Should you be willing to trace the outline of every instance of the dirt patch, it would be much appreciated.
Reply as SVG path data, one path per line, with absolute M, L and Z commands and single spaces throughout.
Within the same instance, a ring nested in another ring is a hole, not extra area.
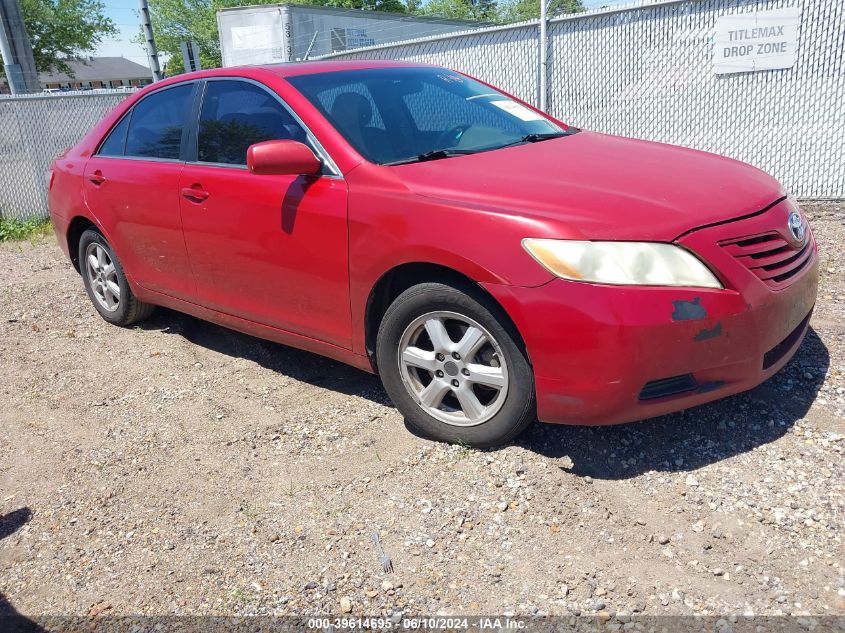
M 820 297 L 807 340 L 787 368 L 752 392 L 678 414 L 620 427 L 578 428 L 536 424 L 512 446 L 488 452 L 432 443 L 411 434 L 373 376 L 309 354 L 241 335 L 164 309 L 139 327 L 124 330 L 103 323 L 89 303 L 79 279 L 52 240 L 0 246 L 0 517 L 0 595 L 24 614 L 338 614 L 450 613 L 585 614 L 601 611 L 654 614 L 845 613 L 845 575 L 842 539 L 845 430 L 845 205 L 807 205 L 822 252 Z M 377 531 L 396 571 L 385 575 L 370 536 Z

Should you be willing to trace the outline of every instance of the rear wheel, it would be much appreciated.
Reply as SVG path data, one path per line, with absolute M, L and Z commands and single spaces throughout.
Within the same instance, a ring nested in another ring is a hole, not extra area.
M 130 289 L 120 262 L 109 244 L 98 230 L 89 229 L 82 234 L 79 244 L 79 254 L 80 270 L 87 293 L 95 308 L 106 321 L 116 325 L 125 326 L 147 318 L 154 310 L 154 306 L 140 301 L 136 298 Z
M 535 417 L 534 381 L 530 366 L 515 334 L 505 319 L 497 316 L 499 310 L 477 290 L 434 283 L 424 283 L 404 291 L 388 309 L 382 321 L 377 342 L 377 363 L 386 390 L 409 424 L 430 438 L 478 447 L 486 447 L 507 442 L 527 427 Z

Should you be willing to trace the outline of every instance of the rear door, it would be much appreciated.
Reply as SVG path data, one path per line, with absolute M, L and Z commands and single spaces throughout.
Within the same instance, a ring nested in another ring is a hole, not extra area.
M 255 175 L 246 168 L 246 150 L 251 144 L 272 139 L 291 139 L 306 143 L 320 155 L 323 151 L 282 99 L 265 87 L 245 79 L 209 79 L 205 84 L 196 137 L 192 139 L 192 154 L 180 177 L 181 206 L 185 237 L 200 303 L 216 310 L 351 349 L 351 326 L 348 278 L 347 189 L 345 180 L 329 166 L 319 175 Z
M 183 136 L 187 135 L 187 120 L 196 83 L 186 83 L 164 88 L 148 95 L 134 105 L 112 129 L 96 153 L 86 164 L 83 185 L 87 204 L 94 215 L 101 223 L 128 275 L 141 286 L 170 295 L 191 299 L 194 293 L 194 282 L 184 241 L 180 214 L 179 179 L 184 166 L 182 154 Z

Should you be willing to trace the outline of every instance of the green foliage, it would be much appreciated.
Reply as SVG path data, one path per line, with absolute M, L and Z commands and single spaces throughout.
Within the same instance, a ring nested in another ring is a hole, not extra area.
M 58 71 L 70 74 L 70 69 L 65 60 L 77 58 L 86 53 L 93 51 L 105 37 L 115 35 L 118 31 L 113 21 L 104 15 L 105 5 L 98 0 L 20 0 L 21 11 L 32 47 L 37 70 L 41 72 Z
M 180 43 L 184 41 L 196 41 L 199 47 L 202 68 L 220 67 L 221 58 L 216 17 L 217 10 L 245 4 L 269 4 L 271 0 L 252 0 L 248 3 L 236 0 L 150 0 L 149 4 L 154 34 L 159 52 L 169 54 L 170 58 L 167 68 L 168 75 L 184 72 Z M 139 34 L 139 41 L 143 41 Z
M 495 0 L 430 0 L 423 8 L 423 14 L 453 19 L 459 19 L 485 21 L 499 21 L 498 8 Z
M 0 242 L 25 240 L 32 239 L 49 234 L 52 230 L 52 226 L 49 219 L 35 219 L 23 220 L 11 218 L 0 218 Z
M 308 4 L 319 4 L 330 7 L 353 9 L 375 10 L 380 11 L 404 13 L 408 11 L 405 3 L 400 0 L 328 0 L 324 2 L 308 2 Z
M 421 13 L 427 15 L 434 15 L 447 18 L 507 23 L 538 19 L 540 15 L 540 0 L 503 0 L 499 3 L 495 0 L 431 0 L 422 7 Z M 553 0 L 549 10 L 550 17 L 567 13 L 581 12 L 585 10 L 581 0 Z
M 502 3 L 499 7 L 500 15 L 502 21 L 507 23 L 524 21 L 528 20 L 539 19 L 540 15 L 540 0 L 512 0 Z M 582 12 L 585 8 L 581 0 L 552 0 L 548 13 L 549 17 L 559 16 L 558 15 Z

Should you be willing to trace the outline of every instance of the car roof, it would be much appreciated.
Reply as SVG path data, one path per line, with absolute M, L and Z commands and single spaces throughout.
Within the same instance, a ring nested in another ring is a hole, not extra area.
M 135 102 L 153 91 L 182 83 L 207 78 L 238 77 L 259 80 L 266 79 L 268 73 L 283 79 L 296 76 L 352 70 L 388 68 L 407 68 L 420 67 L 437 68 L 441 66 L 431 64 L 390 60 L 328 60 L 324 61 L 293 62 L 261 65 L 238 66 L 209 69 L 174 75 L 148 85 L 136 93 L 137 97 L 131 103 Z
M 176 80 L 180 81 L 225 75 L 234 76 L 252 77 L 268 72 L 283 78 L 311 74 L 327 73 L 350 70 L 407 67 L 433 67 L 429 64 L 391 60 L 327 60 L 321 61 L 294 62 L 260 65 L 238 66 L 203 70 L 169 77 L 164 81 Z
M 296 62 L 267 65 L 261 67 L 283 77 L 287 77 L 299 75 L 335 72 L 349 70 L 407 67 L 426 67 L 431 65 L 427 64 L 394 60 L 327 60 L 325 61 L 316 61 Z

